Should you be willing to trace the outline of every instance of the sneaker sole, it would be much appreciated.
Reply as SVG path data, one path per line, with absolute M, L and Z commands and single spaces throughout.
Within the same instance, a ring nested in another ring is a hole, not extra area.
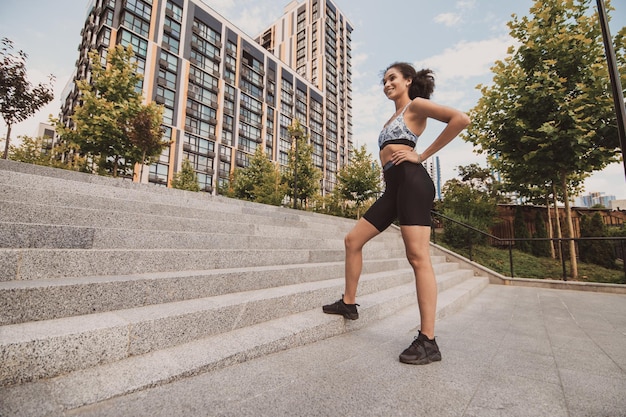
M 441 361 L 441 354 L 436 356 L 423 358 L 423 359 L 416 360 L 412 360 L 406 359 L 401 356 L 399 357 L 399 361 L 402 363 L 413 365 L 424 365 L 432 363 L 432 362 Z
M 353 320 L 357 320 L 359 317 L 358 313 L 355 314 L 351 313 L 343 313 L 331 311 L 327 311 L 323 309 L 323 311 L 325 314 L 329 314 L 340 315 L 347 319 Z

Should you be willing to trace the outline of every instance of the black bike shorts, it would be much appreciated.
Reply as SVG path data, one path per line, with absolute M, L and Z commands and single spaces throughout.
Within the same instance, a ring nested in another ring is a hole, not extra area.
M 431 178 L 423 165 L 409 162 L 404 162 L 397 165 L 392 165 L 384 170 L 384 177 L 386 188 L 383 194 L 369 209 L 363 217 L 381 232 L 388 227 L 397 219 L 401 225 L 414 225 L 431 226 L 431 214 L 435 193 L 435 188 Z

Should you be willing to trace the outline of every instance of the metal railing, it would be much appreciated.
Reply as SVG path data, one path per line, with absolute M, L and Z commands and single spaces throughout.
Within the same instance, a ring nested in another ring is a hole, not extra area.
M 514 265 L 513 250 L 516 243 L 520 242 L 536 242 L 547 241 L 556 242 L 558 245 L 562 269 L 562 277 L 565 282 L 568 279 L 566 267 L 566 256 L 564 256 L 568 249 L 564 245 L 565 242 L 573 241 L 577 243 L 589 241 L 612 241 L 619 242 L 619 253 L 623 262 L 624 276 L 624 283 L 626 283 L 626 237 L 592 237 L 570 238 L 501 238 L 493 235 L 449 217 L 433 210 L 430 215 L 434 218 L 440 218 L 446 221 L 452 222 L 470 231 L 472 231 L 494 242 L 497 242 L 497 246 L 508 248 L 509 256 L 509 261 L 510 277 L 514 278 Z M 467 233 L 467 242 L 469 253 L 469 259 L 473 262 L 473 248 L 474 244 L 473 233 Z M 435 232 L 435 227 L 431 227 L 431 238 L 433 243 L 437 243 L 437 235 Z

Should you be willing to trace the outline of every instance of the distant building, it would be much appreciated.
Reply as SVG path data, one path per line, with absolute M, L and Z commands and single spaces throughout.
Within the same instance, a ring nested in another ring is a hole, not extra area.
M 618 200 L 614 199 L 609 202 L 610 204 L 609 209 L 614 210 L 626 211 L 626 199 L 622 199 Z
M 227 184 L 235 167 L 247 167 L 256 149 L 261 147 L 270 159 L 285 167 L 292 141 L 287 129 L 296 118 L 310 137 L 314 163 L 323 173 L 321 192 L 325 194 L 334 188 L 337 173 L 348 161 L 352 150 L 351 25 L 332 0 L 304 0 L 300 5 L 296 0 L 288 4 L 282 17 L 254 40 L 200 0 L 92 0 L 88 8 L 76 65 L 75 80 L 91 79 L 88 51 L 96 49 L 104 57 L 115 44 L 132 45 L 140 71 L 144 74 L 142 89 L 147 101 L 155 101 L 163 105 L 165 139 L 172 141 L 158 160 L 147 169 L 141 181 L 167 185 L 181 168 L 184 159 L 188 159 L 194 167 L 202 190 L 210 193 Z M 61 120 L 71 128 L 71 116 L 81 97 L 73 81 L 64 92 Z
M 613 195 L 606 196 L 604 192 L 593 192 L 578 198 L 579 204 L 581 206 L 590 208 L 597 205 L 601 205 L 608 209 L 611 206 L 610 202 L 616 199 Z
M 430 176 L 435 186 L 435 199 L 440 200 L 442 199 L 442 185 L 441 174 L 440 161 L 438 155 L 433 158 L 429 158 L 428 160 L 424 161 L 424 165 Z
M 43 138 L 42 144 L 43 151 L 47 151 L 52 149 L 54 143 L 55 133 L 55 127 L 47 123 L 39 123 L 36 135 L 37 138 Z

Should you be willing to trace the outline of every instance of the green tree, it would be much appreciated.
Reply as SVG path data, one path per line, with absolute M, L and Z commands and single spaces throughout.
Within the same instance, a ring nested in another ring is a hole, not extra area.
M 444 185 L 443 189 L 444 199 L 439 205 L 443 214 L 451 218 L 485 232 L 494 224 L 497 212 L 498 197 L 494 190 L 494 181 L 491 175 L 485 176 L 485 172 L 490 172 L 481 169 L 477 166 L 458 167 L 463 180 L 455 179 L 448 180 Z M 464 247 L 471 240 L 476 243 L 483 240 L 482 235 L 471 231 L 450 221 L 444 221 L 443 241 L 455 247 Z
M 481 152 L 487 152 L 489 161 L 509 185 L 523 194 L 534 187 L 548 191 L 552 185 L 557 186 L 565 206 L 568 236 L 574 237 L 570 205 L 571 195 L 576 193 L 581 182 L 593 171 L 600 170 L 617 159 L 619 144 L 600 28 L 596 14 L 589 11 L 591 0 L 537 0 L 532 7 L 530 17 L 519 18 L 515 15 L 509 24 L 511 35 L 521 46 L 509 49 L 509 56 L 503 61 L 498 61 L 493 68 L 494 82 L 489 86 L 479 86 L 483 95 L 471 113 L 472 121 L 464 138 L 475 144 Z M 574 242 L 570 243 L 571 274 L 575 279 L 577 272 Z M 624 48 L 616 48 L 624 77 Z
M 548 238 L 548 232 L 546 227 L 544 218 L 541 212 L 537 211 L 534 219 L 535 230 L 532 237 L 538 239 L 543 239 Z M 538 241 L 534 241 L 531 248 L 531 253 L 536 256 L 545 257 L 550 257 L 551 255 L 550 241 L 546 240 L 542 240 Z
M 4 159 L 8 159 L 11 129 L 14 124 L 25 120 L 32 116 L 35 112 L 53 99 L 53 91 L 52 84 L 54 77 L 50 74 L 50 84 L 39 83 L 35 88 L 27 79 L 26 63 L 27 54 L 20 50 L 17 54 L 13 53 L 13 42 L 7 38 L 3 38 L 0 42 L 0 113 L 7 126 Z
M 200 191 L 200 187 L 198 183 L 198 179 L 193 167 L 190 161 L 186 157 L 182 163 L 181 171 L 174 174 L 171 184 L 172 188 L 180 189 L 185 190 L 197 192 Z
M 162 140 L 161 121 L 161 109 L 153 103 L 144 106 L 141 92 L 138 88 L 143 77 L 138 72 L 132 48 L 118 45 L 107 53 L 107 66 L 100 65 L 101 59 L 97 51 L 89 52 L 90 59 L 93 64 L 91 82 L 84 80 L 76 81 L 81 94 L 81 102 L 71 117 L 74 123 L 74 129 L 58 126 L 61 139 L 77 143 L 80 147 L 81 151 L 91 156 L 101 172 L 117 177 L 119 173 L 130 176 L 136 163 L 146 163 L 159 154 L 168 143 Z
M 245 168 L 235 169 L 231 183 L 232 192 L 227 194 L 232 197 L 268 204 L 277 205 L 281 204 L 287 192 L 287 185 L 282 183 L 280 173 L 277 168 L 268 157 L 263 150 L 259 145 L 250 161 L 249 166 Z
M 137 150 L 141 152 L 141 156 L 138 161 L 141 165 L 141 172 L 140 176 L 143 176 L 143 168 L 145 164 L 149 164 L 157 160 L 164 148 L 171 143 L 163 139 L 163 129 L 161 125 L 163 118 L 163 107 L 152 102 L 141 107 L 131 120 L 126 129 L 126 133 L 131 144 L 133 144 Z
M 272 170 L 268 171 L 260 183 L 254 185 L 253 190 L 254 195 L 256 196 L 255 201 L 259 203 L 277 206 L 281 205 L 287 193 L 288 187 L 282 181 L 282 177 L 278 168 L 278 167 L 272 164 Z
M 312 147 L 308 142 L 308 137 L 297 119 L 294 119 L 292 123 L 288 128 L 289 133 L 294 142 L 288 154 L 289 162 L 287 169 L 283 171 L 282 177 L 282 181 L 288 188 L 287 194 L 294 203 L 294 208 L 299 201 L 299 207 L 307 207 L 309 200 L 319 193 L 322 174 L 320 170 L 314 165 L 312 157 L 313 151 Z
M 514 231 L 514 237 L 517 239 L 527 239 L 531 237 L 524 218 L 523 211 L 523 207 L 518 205 L 515 210 L 514 221 L 513 225 Z M 531 246 L 529 241 L 516 241 L 515 244 L 516 248 L 524 252 L 530 252 Z
M 62 143 L 54 145 L 48 150 L 49 138 L 22 136 L 20 146 L 10 146 L 9 157 L 12 160 L 39 165 L 47 166 L 64 169 L 78 171 L 84 170 L 87 161 L 79 155 L 76 148 L 69 144 Z
M 21 144 L 17 147 L 11 145 L 9 149 L 9 158 L 16 161 L 38 165 L 53 166 L 55 161 L 54 160 L 52 152 L 44 152 L 45 144 L 48 140 L 40 137 L 21 136 Z
M 596 264 L 608 268 L 615 268 L 615 263 L 616 259 L 609 241 L 596 240 L 590 241 L 580 241 L 578 246 L 579 250 L 579 254 L 581 261 Z M 602 219 L 601 214 L 597 212 L 592 216 L 583 215 L 580 224 L 580 229 L 581 237 L 604 237 L 608 236 L 607 229 Z
M 350 158 L 350 163 L 341 169 L 337 176 L 338 182 L 336 187 L 342 199 L 353 202 L 355 207 L 357 220 L 360 217 L 361 209 L 366 202 L 376 198 L 381 193 L 381 171 L 378 165 L 367 151 L 364 144 L 359 149 L 355 149 Z

